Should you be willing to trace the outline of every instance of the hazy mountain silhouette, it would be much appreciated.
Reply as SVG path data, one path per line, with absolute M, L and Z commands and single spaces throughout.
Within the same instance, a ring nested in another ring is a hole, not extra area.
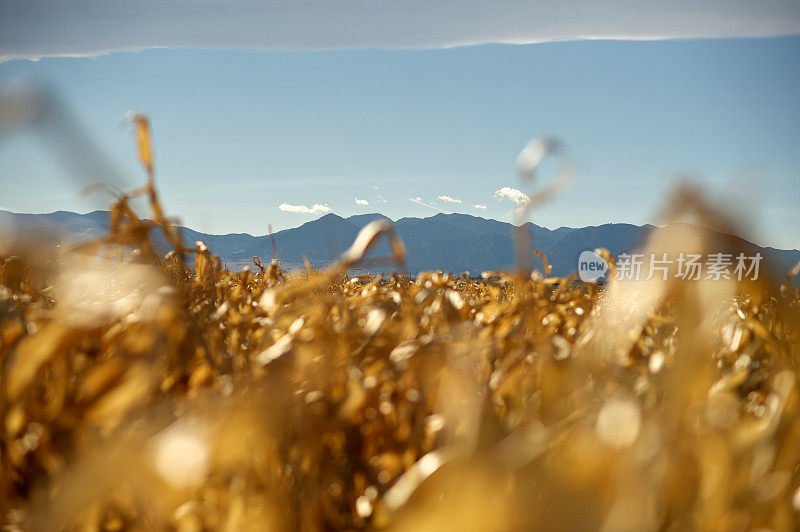
M 514 262 L 512 224 L 464 214 L 438 214 L 427 218 L 403 218 L 393 223 L 408 252 L 407 268 L 410 273 L 436 269 L 458 273 L 467 271 L 476 276 L 484 271 L 513 268 Z M 651 230 L 668 231 L 672 226 L 661 228 L 618 223 L 578 228 L 563 227 L 553 230 L 527 222 L 526 227 L 531 235 L 533 248 L 545 252 L 555 275 L 564 276 L 574 272 L 580 252 L 605 246 L 614 256 L 633 250 L 642 243 Z M 374 220 L 387 217 L 373 213 L 343 218 L 335 214 L 328 214 L 298 227 L 279 231 L 273 235 L 277 248 L 277 255 L 284 267 L 290 269 L 302 267 L 305 256 L 314 267 L 322 267 L 330 263 L 351 244 L 362 227 Z M 34 232 L 51 229 L 58 232 L 62 240 L 81 240 L 102 235 L 108 228 L 108 212 L 102 211 L 80 214 L 62 211 L 46 214 L 22 214 L 0 211 L 0 235 L 13 231 L 24 237 L 32 237 Z M 272 258 L 272 246 L 269 235 L 255 236 L 247 234 L 210 235 L 183 227 L 183 238 L 190 248 L 197 240 L 202 241 L 231 268 L 239 268 L 252 264 L 252 257 Z M 783 276 L 800 258 L 800 251 L 760 247 L 745 240 L 704 229 L 715 243 L 719 242 L 721 252 L 761 252 L 767 265 L 776 276 Z M 389 254 L 389 246 L 384 241 L 373 251 L 372 256 Z M 166 250 L 166 243 L 157 240 L 157 245 Z M 541 262 L 537 257 L 534 264 L 541 268 Z

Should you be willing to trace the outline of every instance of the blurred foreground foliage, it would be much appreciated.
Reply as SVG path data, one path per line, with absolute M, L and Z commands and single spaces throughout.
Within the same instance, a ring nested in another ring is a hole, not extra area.
M 350 276 L 369 248 L 384 234 L 392 240 L 393 259 L 401 268 L 405 250 L 386 221 L 367 226 L 349 251 L 328 270 L 288 274 L 276 260 L 241 272 L 229 272 L 203 243 L 184 250 L 175 225 L 164 215 L 153 184 L 151 152 L 145 151 L 148 185 L 136 193 L 149 197 L 153 220 L 138 219 L 123 195 L 112 209 L 109 236 L 66 251 L 41 243 L 9 242 L 0 259 L 0 435 L 0 522 L 12 530 L 328 530 L 378 528 L 405 530 L 789 530 L 797 527 L 800 504 L 800 384 L 800 293 L 771 279 L 747 283 L 678 282 L 612 283 L 604 287 L 535 274 L 494 272 L 479 280 L 439 272 Z M 150 239 L 159 230 L 175 248 L 165 258 L 158 255 Z

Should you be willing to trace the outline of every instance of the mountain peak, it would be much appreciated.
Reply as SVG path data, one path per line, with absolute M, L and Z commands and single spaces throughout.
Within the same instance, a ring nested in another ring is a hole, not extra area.
M 401 218 L 394 223 L 395 230 L 406 245 L 408 252 L 407 267 L 412 273 L 438 269 L 455 272 L 468 271 L 476 273 L 483 271 L 514 268 L 513 224 L 462 213 L 449 214 L 439 213 L 427 218 Z M 623 223 L 613 223 L 581 228 L 561 227 L 553 230 L 527 222 L 524 226 L 530 233 L 534 249 L 544 252 L 553 268 L 553 275 L 565 276 L 574 272 L 581 251 L 605 247 L 615 256 L 636 249 L 655 228 L 649 225 L 640 226 Z M 273 233 L 279 258 L 287 269 L 302 268 L 304 255 L 314 267 L 323 267 L 332 261 L 353 242 L 361 227 L 377 219 L 389 219 L 385 215 L 378 213 L 359 214 L 344 218 L 332 212 L 297 227 Z M 23 233 L 47 225 L 57 228 L 75 241 L 100 236 L 108 231 L 108 215 L 103 211 L 81 214 L 63 212 L 37 215 L 0 212 L 0 222 L 10 222 L 10 226 Z M 199 233 L 185 227 L 184 236 L 188 244 L 200 239 L 231 268 L 240 268 L 250 263 L 250 257 L 268 254 L 271 247 L 268 237 L 242 234 L 214 235 Z M 767 262 L 773 265 L 772 270 L 781 276 L 800 260 L 800 252 L 793 250 L 778 250 L 770 248 L 758 248 Z M 389 254 L 388 244 L 382 240 L 374 250 L 378 255 Z M 159 249 L 169 249 L 165 241 L 155 241 Z M 716 242 L 720 242 L 721 235 L 710 235 Z
M 381 219 L 385 219 L 391 222 L 392 220 L 386 216 L 380 213 L 368 213 L 364 214 L 359 214 L 351 216 L 345 219 L 358 227 L 362 227 L 373 221 Z
M 481 220 L 485 220 L 485 218 L 466 213 L 438 213 L 428 218 L 437 219 L 456 219 L 460 218 L 462 219 Z

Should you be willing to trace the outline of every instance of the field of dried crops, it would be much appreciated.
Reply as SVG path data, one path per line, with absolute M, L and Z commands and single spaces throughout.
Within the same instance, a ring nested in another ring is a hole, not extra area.
M 386 221 L 368 225 L 347 253 L 328 270 L 287 274 L 278 263 L 255 259 L 251 270 L 228 272 L 202 243 L 187 251 L 157 200 L 145 124 L 140 124 L 140 155 L 151 179 L 139 193 L 150 199 L 151 220 L 138 219 L 123 196 L 113 207 L 109 236 L 68 250 L 27 242 L 7 243 L 0 261 L 0 431 L 0 522 L 10 530 L 332 530 L 369 528 L 407 530 L 790 530 L 798 527 L 800 504 L 800 293 L 779 279 L 745 283 L 661 281 L 596 285 L 520 272 L 495 272 L 479 280 L 439 273 L 348 276 L 378 238 L 388 237 L 400 272 L 405 252 Z M 150 242 L 159 231 L 176 249 L 161 258 Z

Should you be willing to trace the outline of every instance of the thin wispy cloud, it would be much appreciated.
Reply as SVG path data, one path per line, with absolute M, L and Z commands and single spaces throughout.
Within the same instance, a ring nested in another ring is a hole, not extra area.
M 517 206 L 528 203 L 530 202 L 530 198 L 520 190 L 506 186 L 495 191 L 494 197 L 499 200 L 507 199 L 513 201 Z
M 419 196 L 418 196 L 414 198 L 409 198 L 410 202 L 429 207 L 433 207 L 430 205 L 423 201 L 423 199 Z
M 322 49 L 374 47 L 395 48 L 439 48 L 490 43 L 525 44 L 568 40 L 601 39 L 652 40 L 679 38 L 766 37 L 800 33 L 800 11 L 796 0 L 776 0 L 757 2 L 718 0 L 697 1 L 665 0 L 654 2 L 575 0 L 548 1 L 512 0 L 498 3 L 491 0 L 465 0 L 369 2 L 350 0 L 331 2 L 325 0 L 253 2 L 249 0 L 209 0 L 185 3 L 160 0 L 5 0 L 0 3 L 0 59 L 98 55 L 114 51 L 167 47 L 270 49 Z
M 375 192 L 375 203 L 381 203 L 385 204 L 389 201 L 385 199 L 383 195 L 379 193 L 380 188 L 376 185 L 371 186 Z
M 478 204 L 474 204 L 473 207 L 474 209 L 479 210 L 487 210 L 487 206 L 486 205 Z
M 445 195 L 442 195 L 438 196 L 439 201 L 440 200 L 448 203 L 461 204 L 462 200 L 454 198 L 450 196 Z
M 323 214 L 332 212 L 332 209 L 326 204 L 314 204 L 310 208 L 305 205 L 296 205 L 285 203 L 281 203 L 278 207 L 281 211 L 294 213 L 309 214 Z
M 355 198 L 355 201 L 356 205 L 361 206 L 367 206 L 369 205 L 369 201 L 361 199 Z
M 414 198 L 409 198 L 409 201 L 416 204 L 427 207 L 428 208 L 438 212 L 442 212 L 441 210 L 434 206 L 434 204 L 425 202 L 421 197 L 418 196 Z

